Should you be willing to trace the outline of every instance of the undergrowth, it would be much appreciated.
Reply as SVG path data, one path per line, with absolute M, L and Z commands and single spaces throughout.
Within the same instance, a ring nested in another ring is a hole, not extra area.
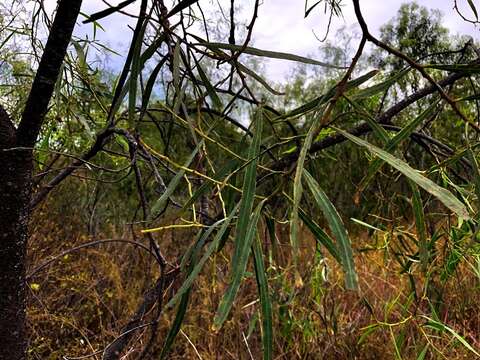
M 343 274 L 338 264 L 318 247 L 306 229 L 302 229 L 299 267 L 303 285 L 295 279 L 287 230 L 280 227 L 273 247 L 266 233 L 262 237 L 267 258 L 270 291 L 274 307 L 274 359 L 473 359 L 480 348 L 480 318 L 478 307 L 480 296 L 480 257 L 476 251 L 471 251 L 452 266 L 455 243 L 445 236 L 448 228 L 436 243 L 427 273 L 421 271 L 413 253 L 408 267 L 395 254 L 397 246 L 413 246 L 416 237 L 398 239 L 408 231 L 360 232 L 352 236 L 357 270 L 361 289 L 358 293 L 344 290 Z M 123 243 L 106 243 L 65 254 L 29 278 L 30 291 L 28 311 L 30 338 L 29 355 L 31 359 L 73 359 L 89 355 L 94 359 L 100 359 L 102 351 L 119 333 L 142 300 L 142 295 L 152 284 L 159 271 L 151 263 L 147 251 Z M 227 286 L 231 245 L 227 245 L 223 250 L 211 258 L 193 287 L 185 321 L 169 355 L 170 359 L 261 359 L 260 310 L 253 267 L 250 263 L 244 282 L 229 319 L 218 334 L 211 329 L 215 311 Z M 62 251 L 96 239 L 132 237 L 130 231 L 118 235 L 114 228 L 94 237 L 85 237 L 81 222 L 67 227 L 48 220 L 41 213 L 35 222 L 29 257 L 30 271 Z M 159 241 L 168 254 L 180 254 L 194 238 L 194 231 L 172 232 L 166 230 Z M 176 311 L 163 312 L 148 358 L 157 359 Z M 151 326 L 145 326 L 136 332 L 124 359 L 136 359 L 149 339 Z M 167 291 L 165 297 L 171 297 L 181 282 L 181 275 Z M 153 317 L 154 310 L 143 319 L 147 324 Z M 68 224 L 76 223 L 73 217 Z

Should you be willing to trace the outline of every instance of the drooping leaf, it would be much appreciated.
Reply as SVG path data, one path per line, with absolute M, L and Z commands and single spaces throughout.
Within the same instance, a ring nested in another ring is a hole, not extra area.
M 142 65 L 140 61 L 140 57 L 143 38 L 147 23 L 145 22 L 141 27 L 139 35 L 136 39 L 133 45 L 132 60 L 129 83 L 129 98 L 128 115 L 130 124 L 133 124 L 134 118 L 136 111 L 137 90 L 138 78 L 140 74 L 142 69 Z
M 199 62 L 197 60 L 196 62 L 197 70 L 202 80 L 202 81 L 206 88 L 209 96 L 212 101 L 215 108 L 217 109 L 221 109 L 223 105 L 214 87 L 203 70 Z
M 446 71 L 453 72 L 458 72 L 470 74 L 476 74 L 480 72 L 480 64 L 427 64 L 422 67 L 427 68 L 428 68 Z
M 257 81 L 262 85 L 271 93 L 275 95 L 283 95 L 285 94 L 281 92 L 276 90 L 268 84 L 268 82 L 259 75 L 252 70 L 248 68 L 244 65 L 240 63 L 237 64 L 240 70 L 248 75 Z
M 117 5 L 117 6 L 110 7 L 106 9 L 91 15 L 87 19 L 83 21 L 84 24 L 96 21 L 103 18 L 108 16 L 118 11 L 136 1 L 137 0 L 125 0 Z
M 201 45 L 213 49 L 220 49 L 234 51 L 241 51 L 246 54 L 263 57 L 292 61 L 321 66 L 329 68 L 341 69 L 345 69 L 345 67 L 338 66 L 326 63 L 308 58 L 301 56 L 283 52 L 279 52 L 264 50 L 259 49 L 251 47 L 244 47 L 240 45 L 236 45 L 223 43 L 203 42 L 195 45 Z
M 299 226 L 298 211 L 302 197 L 303 191 L 302 179 L 306 157 L 310 148 L 318 126 L 322 116 L 318 116 L 311 125 L 308 131 L 298 157 L 295 172 L 293 188 L 293 201 L 290 219 L 290 240 L 293 250 L 293 260 L 295 265 L 297 264 L 299 248 L 298 237 L 298 228 Z
M 188 276 L 182 284 L 179 290 L 175 294 L 171 300 L 165 305 L 166 309 L 172 307 L 190 288 L 195 280 L 198 276 L 204 265 L 209 258 L 216 249 L 219 243 L 229 226 L 234 216 L 238 209 L 238 205 L 229 215 L 226 219 L 223 219 L 210 226 L 207 231 L 203 234 L 202 239 L 199 241 L 204 243 L 207 239 L 217 227 L 221 224 L 221 226 L 216 234 L 214 238 L 203 255 L 190 272 Z
M 167 16 L 168 17 L 170 17 L 178 13 L 194 4 L 198 2 L 198 0 L 181 0 L 176 6 L 171 9 Z
M 426 272 L 428 267 L 429 253 L 425 220 L 425 216 L 423 207 L 423 203 L 420 192 L 417 185 L 409 180 L 413 195 L 412 198 L 412 204 L 416 227 L 419 244 L 419 256 L 421 267 L 423 272 Z
M 478 13 L 473 1 L 474 0 L 467 0 L 468 3 L 471 9 L 475 16 L 476 20 L 478 20 Z
M 342 266 L 345 273 L 345 278 L 346 288 L 352 290 L 358 290 L 358 278 L 356 273 L 351 242 L 342 220 L 335 207 L 330 201 L 316 180 L 305 170 L 304 170 L 303 174 L 317 204 L 322 211 L 336 240 L 338 245 L 337 247 L 341 261 Z
M 403 161 L 397 158 L 385 151 L 347 132 L 337 128 L 335 128 L 338 132 L 356 144 L 365 148 L 383 160 L 406 176 L 428 192 L 433 195 L 439 200 L 448 208 L 458 216 L 463 219 L 468 220 L 470 217 L 463 203 L 462 203 L 449 191 L 441 187 L 429 179 L 422 175 Z
M 305 12 L 304 17 L 307 18 L 311 11 L 318 5 L 322 2 L 324 1 L 322 0 L 318 0 L 312 5 L 308 8 L 307 7 L 307 2 L 306 0 L 305 7 Z
M 242 191 L 242 197 L 240 203 L 239 217 L 237 225 L 235 240 L 235 247 L 231 265 L 231 279 L 228 288 L 221 301 L 214 319 L 214 329 L 220 329 L 229 313 L 239 288 L 248 260 L 250 252 L 250 246 L 256 231 L 257 224 L 265 200 L 260 203 L 252 214 L 253 203 L 256 189 L 256 178 L 258 158 L 262 136 L 263 122 L 263 109 L 259 108 L 254 125 L 255 125 L 254 136 L 248 152 L 248 159 L 250 162 L 246 168 Z
M 303 222 L 309 229 L 315 238 L 318 243 L 324 246 L 335 259 L 340 263 L 342 262 L 339 252 L 334 242 L 327 233 L 325 233 L 321 227 L 313 221 L 311 217 L 310 217 L 301 209 L 299 209 L 299 217 Z
M 74 47 L 77 54 L 78 63 L 79 69 L 83 72 L 84 76 L 88 72 L 88 68 L 86 56 L 84 47 L 77 41 L 76 41 L 72 39 L 71 41 Z
M 174 342 L 177 335 L 181 328 L 187 309 L 189 301 L 190 295 L 190 287 L 186 292 L 182 294 L 180 302 L 178 306 L 176 314 L 173 322 L 170 328 L 162 348 L 160 356 L 160 359 L 164 359 L 168 357 L 167 356 Z
M 165 191 L 155 203 L 151 209 L 151 213 L 153 218 L 157 216 L 159 211 L 163 208 L 167 201 L 173 194 L 181 180 L 185 174 L 185 168 L 188 168 L 200 149 L 203 144 L 203 138 L 200 142 L 192 152 L 184 163 L 182 168 L 178 170 L 176 174 L 170 182 Z
M 426 316 L 422 315 L 422 317 L 426 319 L 427 321 L 424 326 L 427 327 L 434 329 L 441 332 L 447 331 L 449 333 L 457 340 L 467 349 L 478 357 L 480 357 L 480 353 L 475 350 L 464 338 L 453 329 L 442 323 Z
M 400 71 L 390 76 L 384 81 L 380 83 L 367 88 L 361 90 L 353 95 L 351 99 L 361 99 L 368 98 L 378 93 L 386 91 L 389 88 L 396 83 L 409 72 L 412 68 L 407 68 Z
M 391 139 L 387 135 L 387 139 L 386 143 L 384 136 L 382 136 L 382 141 L 387 144 L 385 146 L 385 151 L 389 152 L 393 152 L 401 142 L 408 138 L 415 130 L 418 126 L 432 115 L 437 107 L 439 99 L 436 99 L 427 109 L 405 126 Z M 368 169 L 367 175 L 363 178 L 358 187 L 357 194 L 361 193 L 368 185 L 371 182 L 375 175 L 381 168 L 384 162 L 381 158 L 378 158 L 373 160 Z M 371 122 L 376 123 L 375 119 L 371 119 Z M 375 126 L 372 123 L 371 126 Z
M 283 118 L 294 117 L 294 116 L 303 115 L 313 110 L 318 109 L 318 107 L 326 103 L 335 96 L 336 90 L 336 86 L 328 90 L 325 94 L 310 101 L 305 104 L 298 107 L 290 111 L 281 117 Z M 355 88 L 367 81 L 377 74 L 379 70 L 373 70 L 363 75 L 346 83 L 345 87 L 345 91 Z
M 242 237 L 238 236 L 239 232 L 237 229 L 236 244 L 236 248 L 239 248 L 237 258 L 232 260 L 231 280 L 227 289 L 219 305 L 214 319 L 213 330 L 216 331 L 220 329 L 225 321 L 231 309 L 237 293 L 247 265 L 250 252 L 250 247 L 257 230 L 257 225 L 265 200 L 259 203 L 250 218 L 246 231 L 239 230 L 246 235 Z
M 263 357 L 264 360 L 269 360 L 272 358 L 273 348 L 273 327 L 272 302 L 269 294 L 267 274 L 265 269 L 261 244 L 257 233 L 256 239 L 253 243 L 252 247 L 254 256 L 254 261 L 256 278 L 262 312 L 262 335 Z

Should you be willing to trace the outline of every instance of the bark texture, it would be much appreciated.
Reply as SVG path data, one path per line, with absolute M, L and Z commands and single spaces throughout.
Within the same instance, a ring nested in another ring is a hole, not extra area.
M 25 299 L 25 259 L 28 234 L 28 207 L 30 196 L 31 162 L 31 151 L 11 150 L 15 143 L 15 130 L 5 111 L 0 108 L 0 245 L 0 356 L 0 360 L 15 359 L 24 359 L 27 342 L 25 312 L 26 308 Z
M 82 0 L 60 0 L 49 36 L 17 130 L 15 128 L 6 111 L 0 107 L 0 360 L 25 360 L 28 340 L 26 330 L 26 255 L 31 195 L 31 182 L 33 150 L 46 115 L 53 92 L 72 34 L 81 5 Z

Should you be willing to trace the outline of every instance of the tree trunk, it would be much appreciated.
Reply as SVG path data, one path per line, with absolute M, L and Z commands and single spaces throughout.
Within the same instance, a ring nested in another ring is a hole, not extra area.
M 26 358 L 27 341 L 26 326 L 26 288 L 25 275 L 29 217 L 30 213 L 32 161 L 32 151 L 45 118 L 53 92 L 81 6 L 82 0 L 60 0 L 47 42 L 34 79 L 18 128 L 16 130 L 4 108 L 0 107 L 0 360 L 21 360 Z
M 0 356 L 0 360 L 24 359 L 27 344 L 26 327 L 26 300 L 25 261 L 29 213 L 30 185 L 32 160 L 30 150 L 9 150 L 15 143 L 15 130 L 6 113 L 0 107 Z

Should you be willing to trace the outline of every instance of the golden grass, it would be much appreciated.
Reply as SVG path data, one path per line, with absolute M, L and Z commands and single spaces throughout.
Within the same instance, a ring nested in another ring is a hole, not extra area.
M 407 274 L 401 274 L 399 266 L 387 249 L 356 252 L 355 259 L 361 287 L 360 293 L 346 292 L 343 288 L 343 274 L 329 255 L 322 259 L 315 250 L 315 243 L 308 233 L 303 233 L 300 260 L 300 271 L 304 283 L 302 287 L 295 286 L 287 237 L 288 232 L 282 231 L 268 270 L 274 313 L 274 354 L 276 359 L 416 359 L 428 343 L 427 359 L 471 359 L 476 356 L 447 331 L 439 332 L 425 326 L 425 316 L 432 318 L 432 306 L 436 295 L 441 294 L 438 318 L 463 337 L 476 350 L 480 349 L 479 280 L 465 260 L 445 285 L 441 284 L 436 273 L 431 274 L 430 290 L 424 294 L 425 276 L 414 266 L 411 278 L 415 281 L 417 297 L 413 298 L 411 284 Z M 28 311 L 31 339 L 29 355 L 31 359 L 58 359 L 63 356 L 78 357 L 99 352 L 112 341 L 137 307 L 143 293 L 153 282 L 158 272 L 144 252 L 124 244 L 107 244 L 79 251 L 60 258 L 30 280 L 30 297 Z M 169 356 L 173 359 L 260 359 L 262 355 L 256 283 L 251 264 L 229 320 L 217 334 L 211 330 L 214 313 L 227 286 L 231 248 L 228 244 L 224 250 L 210 259 L 194 286 L 186 319 Z M 66 227 L 46 221 L 38 221 L 34 227 L 29 255 L 30 269 L 40 264 L 51 255 L 91 240 L 81 235 L 84 231 L 79 224 Z M 194 238 L 194 229 L 173 232 L 167 231 L 159 242 L 171 260 L 180 254 Z M 157 359 L 175 312 L 170 310 L 161 317 L 154 345 L 148 358 Z M 136 332 L 124 359 L 136 359 L 149 337 L 149 327 Z M 354 247 L 358 250 L 372 244 L 375 240 L 364 234 L 354 236 Z M 181 283 L 180 277 L 166 295 L 170 296 Z M 101 359 L 100 353 L 90 359 Z M 112 237 L 113 230 L 104 237 Z M 148 313 L 146 322 L 153 317 Z

